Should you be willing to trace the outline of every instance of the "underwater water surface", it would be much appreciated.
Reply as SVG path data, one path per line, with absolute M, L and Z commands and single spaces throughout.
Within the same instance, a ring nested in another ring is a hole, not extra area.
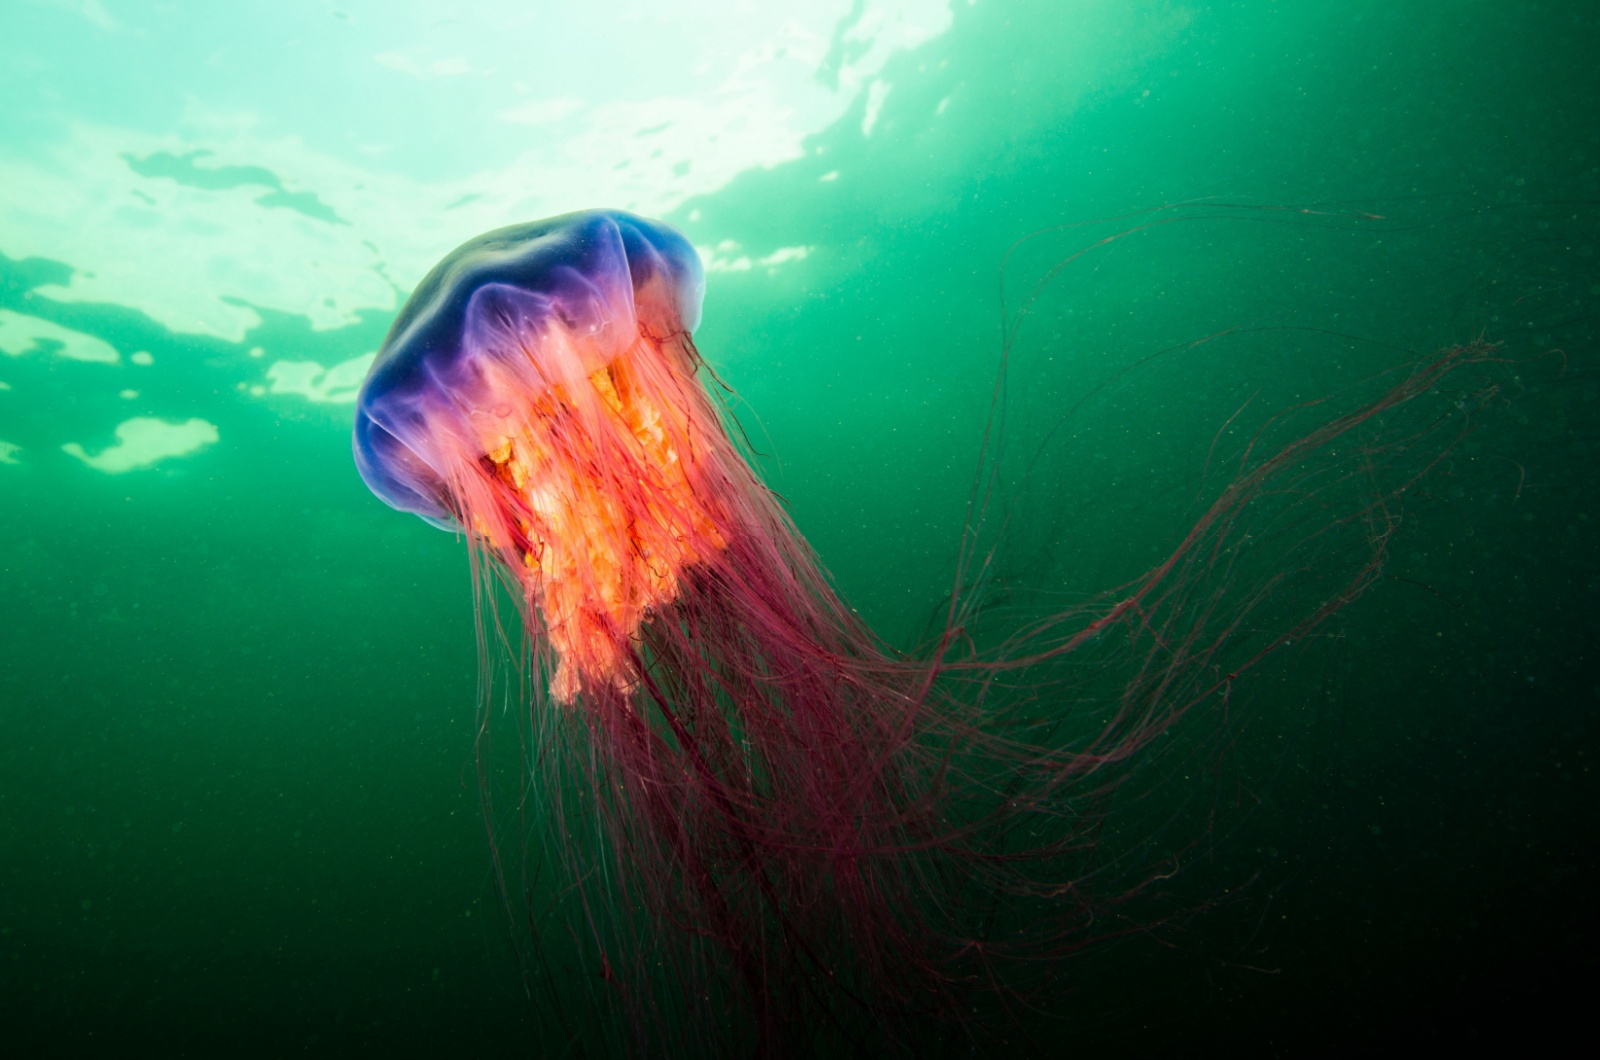
M 1541 1042 L 1581 1018 L 1576 993 L 1595 978 L 1596 769 L 1600 278 L 1600 17 L 1590 4 L 839 0 L 827 3 L 229 4 L 20 0 L 0 7 L 0 707 L 0 1030 L 27 1055 L 530 1055 L 547 1047 L 488 849 L 474 755 L 479 669 L 468 558 L 460 539 L 387 509 L 364 488 L 349 455 L 355 393 L 398 308 L 434 261 L 477 232 L 587 207 L 627 209 L 679 228 L 707 267 L 699 351 L 731 389 L 759 466 L 847 600 L 893 646 L 912 648 L 947 597 L 986 421 L 1002 403 L 1005 528 L 984 610 L 997 629 L 1041 600 L 1074 601 L 1125 582 L 1158 560 L 1190 523 L 1216 458 L 1276 411 L 1340 394 L 1441 348 L 1482 338 L 1504 352 L 1493 390 L 1433 395 L 1462 405 L 1462 437 L 1409 495 L 1378 580 L 1300 653 L 1255 684 L 1212 770 L 1137 773 L 1143 808 L 1128 820 L 1176 855 L 1177 881 L 1127 929 L 1072 956 L 1063 992 L 1025 1019 L 1020 1055 L 1312 1055 L 1388 1042 Z M 993 389 L 1007 325 L 1026 304 L 1001 394 Z M 980 1036 L 950 1053 L 1004 1051 Z

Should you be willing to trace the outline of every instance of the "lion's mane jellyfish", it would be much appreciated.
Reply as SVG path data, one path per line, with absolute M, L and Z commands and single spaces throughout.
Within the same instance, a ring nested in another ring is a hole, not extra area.
M 775 993 L 799 988 L 774 976 L 773 954 L 803 948 L 827 972 L 835 942 L 882 943 L 909 883 L 882 879 L 919 812 L 895 750 L 917 738 L 918 673 L 891 658 L 839 600 L 782 508 L 753 475 L 699 376 L 703 366 L 689 335 L 698 320 L 704 278 L 694 249 L 670 228 L 622 213 L 597 210 L 492 232 L 457 249 L 425 279 L 397 319 L 358 397 L 355 460 L 368 485 L 390 505 L 463 532 L 511 588 L 531 647 L 530 699 L 542 737 L 529 766 L 547 788 L 558 856 L 579 876 L 603 863 L 615 891 L 607 904 L 637 907 L 723 951 L 760 1012 L 776 1005 Z M 614 944 L 600 944 L 606 974 L 628 995 L 657 968 L 630 968 Z M 575 835 L 585 814 L 602 818 L 611 850 L 585 855 L 590 837 Z
M 397 317 L 359 395 L 353 445 L 361 476 L 384 502 L 466 536 L 478 575 L 481 640 L 513 640 L 518 688 L 484 712 L 519 711 L 525 784 L 515 806 L 527 928 L 544 941 L 529 976 L 557 999 L 547 1018 L 571 1019 L 569 1002 L 611 1004 L 623 1017 L 596 1033 L 627 1049 L 705 1048 L 707 1036 L 773 1053 L 859 1039 L 849 1026 L 970 1021 L 975 994 L 1017 998 L 1080 942 L 1096 917 L 1163 880 L 1165 864 L 1096 861 L 1107 799 L 1141 756 L 1197 705 L 1226 706 L 1239 675 L 1322 622 L 1373 579 L 1393 523 L 1389 504 L 1415 477 L 1401 474 L 1375 486 L 1376 423 L 1485 347 L 1447 349 L 1353 407 L 1279 440 L 1265 430 L 1168 557 L 1135 581 L 986 641 L 971 631 L 985 554 L 971 532 L 939 633 L 914 656 L 891 651 L 843 603 L 780 503 L 750 468 L 716 384 L 692 342 L 705 282 L 695 250 L 672 228 L 617 211 L 589 211 L 490 232 L 456 249 L 426 277 Z M 1239 544 L 1262 525 L 1303 528 L 1263 567 Z M 1285 608 L 1273 588 L 1314 565 L 1320 582 L 1313 602 Z M 1052 697 L 1096 702 L 1087 731 L 1066 731 Z M 1338 532 L 1356 548 L 1338 564 L 1305 560 L 1307 547 L 1326 561 Z M 514 600 L 522 633 L 506 635 L 495 600 Z M 1409 443 L 1453 423 L 1447 410 L 1412 430 Z M 1316 463 L 1341 438 L 1359 461 Z M 1251 508 L 1273 498 L 1277 508 L 1257 519 Z

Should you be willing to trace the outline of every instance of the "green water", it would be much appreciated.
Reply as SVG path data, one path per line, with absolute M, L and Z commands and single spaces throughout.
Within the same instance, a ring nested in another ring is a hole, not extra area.
M 537 1034 L 493 882 L 472 761 L 476 656 L 466 558 L 460 541 L 383 507 L 365 491 L 348 457 L 351 389 L 403 296 L 432 260 L 478 230 L 585 205 L 640 209 L 680 226 L 712 262 L 699 348 L 733 388 L 768 476 L 848 598 L 894 643 L 913 644 L 947 589 L 1001 345 L 1002 281 L 1011 307 L 1058 262 L 1132 225 L 1179 216 L 1070 262 L 1044 289 L 1015 346 L 1007 397 L 1005 592 L 1070 600 L 1133 577 L 1183 530 L 1212 439 L 1242 404 L 1269 414 L 1481 333 L 1516 361 L 1470 435 L 1411 502 L 1382 580 L 1261 703 L 1215 784 L 1230 812 L 1169 924 L 1094 953 L 1026 1051 L 1042 1055 L 1301 1054 L 1387 1042 L 1534 1041 L 1579 1021 L 1575 991 L 1595 975 L 1596 477 L 1600 14 L 1589 3 L 1031 2 L 610 7 L 10 2 L 0 7 L 0 610 L 0 1031 L 29 1055 L 517 1055 Z M 1245 893 L 1205 912 L 1212 884 Z

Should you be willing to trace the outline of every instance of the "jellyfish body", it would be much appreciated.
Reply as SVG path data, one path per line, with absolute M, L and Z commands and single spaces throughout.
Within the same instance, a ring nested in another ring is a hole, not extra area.
M 527 768 L 544 787 L 551 851 L 573 881 L 608 880 L 604 903 L 638 910 L 684 939 L 730 972 L 760 1027 L 777 1027 L 795 990 L 774 962 L 797 958 L 831 976 L 843 947 L 871 966 L 898 962 L 891 939 L 912 914 L 906 881 L 893 881 L 908 860 L 903 836 L 918 816 L 915 777 L 896 759 L 916 731 L 918 669 L 893 658 L 840 600 L 781 506 L 753 474 L 705 384 L 690 331 L 698 320 L 704 277 L 692 246 L 668 227 L 620 212 L 591 211 L 494 231 L 459 248 L 433 270 L 401 311 L 357 398 L 355 463 L 372 491 L 391 506 L 465 534 L 475 555 L 486 555 L 517 600 L 532 659 L 526 693 L 536 735 Z M 590 918 L 595 952 L 610 979 L 629 978 L 606 918 Z M 654 988 L 659 961 L 641 953 L 628 997 Z M 601 819 L 605 852 L 571 829 Z M 683 980 L 687 1000 L 704 997 L 705 984 Z
M 1011 998 L 1005 966 L 1048 977 L 1108 907 L 1137 897 L 1177 869 L 1139 856 L 1099 857 L 1111 795 L 1182 717 L 1215 705 L 1226 720 L 1236 680 L 1328 619 L 1377 577 L 1400 496 L 1449 444 L 1449 417 L 1431 418 L 1399 437 L 1397 470 L 1380 483 L 1383 422 L 1464 364 L 1492 359 L 1485 344 L 1451 347 L 1345 412 L 1271 447 L 1258 440 L 1172 552 L 1143 575 L 1065 611 L 1036 617 L 984 652 L 968 630 L 984 559 L 968 535 L 940 634 L 915 657 L 888 650 L 842 601 L 787 515 L 744 458 L 692 341 L 705 281 L 695 250 L 672 228 L 621 212 L 594 210 L 498 230 L 464 244 L 433 269 L 400 312 L 357 398 L 355 462 L 371 490 L 390 505 L 462 534 L 514 597 L 527 638 L 522 693 L 528 797 L 543 819 L 521 831 L 559 865 L 573 929 L 634 1033 L 620 1044 L 631 1051 L 732 1049 L 728 1037 L 772 1055 L 798 1030 L 858 1043 L 850 1023 L 896 1021 L 911 1036 L 940 1018 L 968 1021 L 974 993 Z M 1099 674 L 1093 723 L 1069 732 L 1055 703 L 1089 699 L 1084 674 Z M 1266 525 L 1298 527 L 1269 559 L 1243 545 Z M 1336 444 L 1359 428 L 1361 474 L 1353 477 Z M 1315 571 L 1315 597 L 1289 597 L 1295 570 Z
M 697 322 L 705 282 L 696 253 L 677 232 L 626 214 L 595 211 L 497 230 L 458 249 L 429 274 L 398 319 L 360 394 L 355 433 L 356 463 L 368 485 L 387 503 L 441 525 L 460 524 L 518 571 L 556 657 L 550 692 L 570 704 L 583 686 L 634 684 L 625 651 L 647 614 L 676 598 L 684 569 L 725 544 L 718 525 L 725 522 L 707 475 L 717 421 L 692 392 L 695 363 L 684 341 Z

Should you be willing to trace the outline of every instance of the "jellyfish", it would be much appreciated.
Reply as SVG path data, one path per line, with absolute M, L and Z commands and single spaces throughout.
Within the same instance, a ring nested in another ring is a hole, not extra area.
M 554 790 L 604 818 L 622 888 L 660 916 L 716 941 L 760 1010 L 775 1007 L 769 953 L 808 946 L 817 961 L 825 939 L 878 940 L 900 914 L 881 871 L 913 825 L 916 780 L 897 752 L 917 739 L 921 672 L 896 660 L 839 598 L 777 498 L 758 481 L 701 377 L 706 371 L 692 340 L 705 282 L 696 253 L 680 234 L 663 225 L 619 212 L 591 211 L 491 232 L 453 252 L 429 274 L 398 316 L 358 398 L 354 444 L 357 467 L 372 490 L 391 506 L 460 532 L 510 587 L 531 651 L 529 704 L 546 733 L 581 732 L 583 782 Z
M 424 279 L 399 313 L 358 395 L 354 460 L 367 485 L 384 503 L 465 537 L 477 576 L 481 642 L 505 641 L 518 656 L 513 691 L 498 708 L 520 714 L 526 781 L 516 809 L 531 932 L 569 935 L 583 968 L 570 979 L 622 1013 L 621 1048 L 637 1051 L 727 1036 L 767 1056 L 852 1039 L 851 1021 L 908 1028 L 967 1020 L 974 993 L 1013 992 L 1000 967 L 1048 968 L 1099 913 L 1162 878 L 1159 864 L 1113 886 L 1092 860 L 1108 801 L 1130 766 L 1197 707 L 1226 706 L 1240 676 L 1356 598 L 1378 571 L 1403 475 L 1326 515 L 1328 494 L 1351 483 L 1342 463 L 1315 464 L 1336 442 L 1417 397 L 1484 347 L 1446 349 L 1361 404 L 1249 457 L 1165 560 L 1134 581 L 985 641 L 978 629 L 986 546 L 971 532 L 936 635 L 916 653 L 893 650 L 843 600 L 776 494 L 760 480 L 720 383 L 693 343 L 706 281 L 694 248 L 672 227 L 616 210 L 591 210 L 488 232 L 450 253 Z M 1293 509 L 1311 496 L 1321 519 L 1257 576 L 1242 546 L 1264 497 Z M 1356 558 L 1305 607 L 1268 607 L 1300 547 L 1329 554 L 1334 529 L 1356 543 Z M 1121 666 L 1071 690 L 1105 700 L 1088 734 L 1067 738 L 1049 704 L 1065 687 L 1059 663 L 1099 655 Z M 546 961 L 532 975 L 559 994 L 565 973 Z M 566 924 L 553 929 L 540 911 L 557 908 Z M 982 522 L 982 484 L 969 522 Z

